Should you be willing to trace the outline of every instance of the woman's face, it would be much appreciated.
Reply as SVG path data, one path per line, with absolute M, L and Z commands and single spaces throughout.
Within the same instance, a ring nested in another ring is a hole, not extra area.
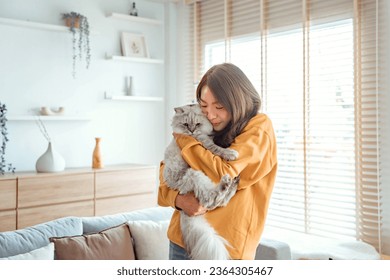
M 202 109 L 202 111 L 206 116 L 213 126 L 215 131 L 221 131 L 227 126 L 231 119 L 231 115 L 215 98 L 213 92 L 207 87 L 209 86 L 204 86 L 201 91 L 200 101 L 200 105 Z

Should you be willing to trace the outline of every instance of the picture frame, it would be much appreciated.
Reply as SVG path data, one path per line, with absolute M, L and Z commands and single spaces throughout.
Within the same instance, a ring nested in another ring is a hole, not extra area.
M 149 58 L 149 55 L 144 35 L 125 32 L 122 32 L 121 37 L 122 55 L 128 57 L 132 57 Z

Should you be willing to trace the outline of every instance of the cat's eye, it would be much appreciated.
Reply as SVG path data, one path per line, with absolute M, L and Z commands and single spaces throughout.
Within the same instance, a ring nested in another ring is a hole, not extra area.
M 196 126 L 197 127 L 201 126 L 201 123 L 197 123 Z
M 188 123 L 184 123 L 184 126 L 188 127 L 190 125 Z

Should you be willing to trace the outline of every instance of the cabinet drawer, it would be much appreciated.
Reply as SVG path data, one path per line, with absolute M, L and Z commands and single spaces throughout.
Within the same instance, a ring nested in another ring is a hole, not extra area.
M 112 198 L 96 199 L 96 211 L 95 215 L 98 216 L 114 214 L 124 212 L 128 212 L 134 210 L 150 207 L 157 206 L 157 198 L 155 193 L 150 193 L 146 194 L 141 194 L 128 196 L 124 196 Z
M 155 167 L 151 167 L 151 168 L 133 169 L 117 171 L 101 172 L 96 172 L 96 197 L 99 198 L 116 196 L 134 194 L 147 193 L 154 192 L 156 184 L 156 171 Z
M 12 209 L 16 209 L 16 179 L 12 180 L 1 180 L 0 183 L 0 210 Z
M 0 211 L 0 232 L 3 231 L 11 231 L 16 229 L 16 210 L 9 210 L 7 211 Z
M 62 175 L 42 177 L 40 176 L 24 178 L 20 178 L 18 184 L 19 193 L 18 194 L 18 208 L 67 202 L 93 199 L 94 193 L 94 181 L 93 174 L 72 174 L 70 175 Z
M 63 217 L 70 216 L 94 216 L 94 209 L 93 200 L 90 201 L 76 202 L 63 204 L 44 206 L 22 209 L 18 210 L 18 217 L 17 228 L 19 229 L 30 226 L 49 221 Z

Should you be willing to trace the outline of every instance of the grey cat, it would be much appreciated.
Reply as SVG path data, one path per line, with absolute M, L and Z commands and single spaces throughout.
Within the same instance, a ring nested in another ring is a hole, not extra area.
M 181 151 L 177 145 L 174 138 L 166 149 L 164 157 L 164 178 L 171 189 L 178 190 L 181 195 L 192 191 L 201 204 L 209 210 L 226 205 L 236 192 L 240 177 L 232 178 L 227 174 L 223 176 L 218 184 L 213 183 L 203 172 L 191 169 L 181 156 Z M 181 229 L 186 249 L 192 259 L 200 260 L 229 259 L 229 253 L 225 246 L 229 246 L 228 242 L 216 233 L 206 220 L 203 215 L 191 217 L 181 211 L 180 218 Z M 201 110 L 200 106 L 196 104 L 192 104 L 175 108 L 175 114 L 172 121 L 173 132 L 192 136 L 202 143 L 203 146 L 214 154 L 226 160 L 235 160 L 238 156 L 238 152 L 234 150 L 217 146 L 212 139 L 213 127 Z

